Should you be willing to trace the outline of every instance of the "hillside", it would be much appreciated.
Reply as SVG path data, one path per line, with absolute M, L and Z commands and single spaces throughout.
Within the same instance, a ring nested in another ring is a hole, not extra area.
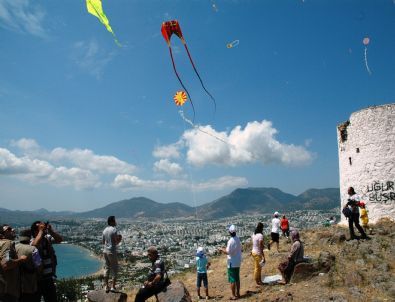
M 325 210 L 332 209 L 339 206 L 340 202 L 339 188 L 317 189 L 310 189 L 297 196 L 286 193 L 276 188 L 246 188 L 244 189 L 237 189 L 225 196 L 195 208 L 182 203 L 159 203 L 144 197 L 136 197 L 111 203 L 103 207 L 89 211 L 80 213 L 70 212 L 50 212 L 44 209 L 33 211 L 12 211 L 0 208 L 0 223 L 10 223 L 18 225 L 27 221 L 42 220 L 71 219 L 76 218 L 106 218 L 110 215 L 114 215 L 118 218 L 152 218 L 156 219 L 188 217 L 194 216 L 197 211 L 200 218 L 207 219 L 215 219 L 243 214 L 270 213 L 274 211 L 317 210 Z
M 274 188 L 247 188 L 245 189 L 237 189 L 228 195 L 227 195 L 202 206 L 198 207 L 198 213 L 206 218 L 218 218 L 238 215 L 239 214 L 250 214 L 262 212 L 266 213 L 276 211 L 288 210 L 291 201 L 296 201 L 297 197 L 293 195 L 285 193 L 278 189 Z
M 305 249 L 305 254 L 317 260 L 321 253 L 329 253 L 335 257 L 334 263 L 328 273 L 311 274 L 303 280 L 286 285 L 266 285 L 257 287 L 253 279 L 253 266 L 250 254 L 250 247 L 244 247 L 243 260 L 240 273 L 241 281 L 241 301 L 251 302 L 256 301 L 284 301 L 310 301 L 314 302 L 329 301 L 347 302 L 372 301 L 395 301 L 395 285 L 394 281 L 395 263 L 395 245 L 393 244 L 395 236 L 395 223 L 387 221 L 383 221 L 374 227 L 374 233 L 371 241 L 344 241 L 340 239 L 344 233 L 348 239 L 348 230 L 337 226 L 329 228 L 322 228 L 302 231 L 301 236 Z M 211 258 L 212 266 L 208 273 L 210 301 L 229 301 L 230 291 L 226 273 L 226 256 L 222 255 Z M 287 256 L 290 246 L 284 238 L 280 240 L 280 253 L 273 251 L 265 251 L 267 263 L 263 269 L 263 276 L 275 275 L 279 273 L 277 269 L 278 264 Z M 173 280 L 179 280 L 183 281 L 192 297 L 192 301 L 198 301 L 196 294 L 196 272 L 192 270 L 172 277 Z M 136 290 L 132 290 L 128 295 L 128 301 L 134 301 Z
M 114 215 L 118 218 L 139 218 L 137 217 L 153 218 L 186 217 L 192 215 L 194 212 L 194 208 L 181 203 L 171 203 L 165 204 L 159 203 L 144 197 L 137 197 L 112 203 L 104 207 L 90 211 L 77 214 L 76 217 L 85 217 L 106 218 L 110 215 Z

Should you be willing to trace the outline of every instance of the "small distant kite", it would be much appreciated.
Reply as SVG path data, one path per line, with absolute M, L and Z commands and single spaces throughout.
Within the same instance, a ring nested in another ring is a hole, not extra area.
M 118 46 L 122 46 L 121 45 L 118 41 L 110 25 L 109 21 L 107 17 L 104 13 L 102 6 L 102 1 L 100 0 L 86 0 L 86 4 L 88 12 L 93 15 L 97 17 L 100 21 L 113 36 L 115 42 Z
M 363 43 L 365 47 L 364 52 L 364 60 L 366 68 L 370 76 L 372 74 L 370 69 L 368 65 L 367 54 L 367 47 L 370 42 L 370 41 L 369 37 L 365 37 L 363 40 Z
M 239 40 L 234 40 L 234 41 L 227 44 L 226 46 L 227 48 L 231 48 L 235 47 L 239 45 Z
M 213 5 L 211 5 L 214 11 L 217 12 L 218 12 L 218 9 L 214 0 L 211 0 L 211 4 Z
M 161 31 L 163 36 L 167 43 L 169 49 L 170 55 L 172 62 L 173 68 L 178 80 L 188 96 L 190 102 L 193 110 L 194 116 L 195 118 L 195 111 L 191 96 L 186 88 L 178 74 L 174 61 L 172 50 L 170 42 L 171 37 L 174 33 L 180 39 L 184 46 L 188 55 L 189 59 L 196 74 L 200 82 L 202 87 L 212 100 L 214 104 L 214 108 L 216 111 L 216 103 L 214 98 L 205 87 L 201 78 L 197 70 L 190 54 L 184 38 L 179 24 L 177 20 L 167 21 L 162 23 Z
M 176 105 L 179 106 L 183 106 L 184 104 L 187 100 L 187 96 L 185 92 L 183 91 L 177 91 L 173 98 Z

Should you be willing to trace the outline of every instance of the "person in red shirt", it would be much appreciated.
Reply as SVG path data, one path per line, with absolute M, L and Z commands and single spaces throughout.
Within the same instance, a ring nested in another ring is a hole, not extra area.
M 280 222 L 280 226 L 282 231 L 282 235 L 288 239 L 289 237 L 289 222 L 285 215 L 284 214 Z

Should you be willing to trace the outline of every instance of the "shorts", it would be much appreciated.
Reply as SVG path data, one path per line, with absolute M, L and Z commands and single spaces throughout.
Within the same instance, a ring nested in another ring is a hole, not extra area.
M 271 232 L 271 239 L 273 242 L 277 242 L 278 244 L 279 240 L 279 233 L 277 233 Z
M 208 282 L 207 273 L 199 273 L 198 271 L 197 276 L 197 281 L 196 285 L 198 289 L 199 288 L 201 287 L 202 280 L 203 282 L 203 286 L 206 288 L 208 288 Z
M 228 279 L 229 283 L 235 283 L 240 281 L 240 268 L 238 267 L 231 267 L 233 268 L 228 268 L 227 271 L 228 275 Z
M 110 254 L 104 253 L 105 264 L 104 265 L 104 275 L 107 279 L 109 277 L 110 273 L 111 273 L 113 277 L 116 277 L 118 273 L 118 262 L 117 255 L 115 254 Z

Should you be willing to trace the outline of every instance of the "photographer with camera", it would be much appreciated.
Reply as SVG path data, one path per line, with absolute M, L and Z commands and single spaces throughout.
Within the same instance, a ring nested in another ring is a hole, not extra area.
M 361 200 L 359 196 L 355 191 L 353 187 L 349 187 L 348 190 L 348 194 L 349 196 L 348 201 L 344 208 L 348 207 L 351 208 L 351 212 L 349 218 L 348 216 L 349 228 L 350 236 L 350 240 L 358 239 L 359 238 L 355 236 L 353 224 L 357 228 L 361 235 L 361 239 L 370 239 L 366 234 L 361 226 L 360 227 L 359 220 L 359 204 L 360 200 Z
M 56 270 L 57 260 L 54 248 L 53 248 L 52 244 L 57 244 L 62 242 L 63 240 L 62 236 L 55 232 L 49 222 L 35 221 L 31 227 L 31 231 L 33 238 L 31 244 L 37 248 L 41 257 L 43 265 L 43 269 L 38 278 L 38 282 L 39 302 L 42 295 L 45 302 L 57 302 L 56 284 L 55 286 L 56 274 Z

